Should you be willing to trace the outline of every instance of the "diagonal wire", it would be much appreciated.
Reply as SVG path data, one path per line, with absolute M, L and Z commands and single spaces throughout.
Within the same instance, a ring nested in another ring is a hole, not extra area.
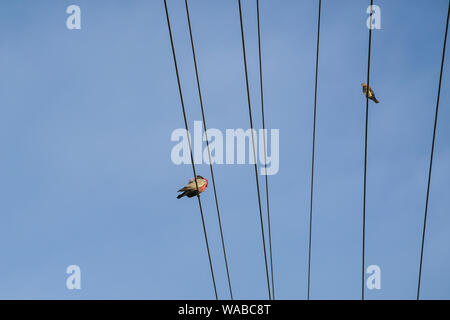
M 310 207 L 310 222 L 309 229 L 308 264 L 308 280 L 307 299 L 310 300 L 311 259 L 312 235 L 313 208 L 314 179 L 315 155 L 316 119 L 317 104 L 318 78 L 319 56 L 320 30 L 321 12 L 321 0 L 319 0 L 318 9 L 318 14 L 317 37 L 316 55 L 315 78 L 315 84 L 314 105 L 313 128 L 312 156 L 311 178 Z
M 371 0 L 370 5 L 371 10 L 370 15 L 369 39 L 368 52 L 367 80 L 366 106 L 365 127 L 365 140 L 364 147 L 365 145 L 364 158 L 364 180 L 363 203 L 363 214 L 362 231 L 363 235 L 362 252 L 362 275 L 361 273 L 362 281 L 361 286 L 362 294 L 362 300 L 364 300 L 365 286 L 365 231 L 366 209 L 366 202 L 367 168 L 367 152 L 368 148 L 367 145 L 368 139 L 369 101 L 370 76 L 371 49 L 372 29 L 372 18 L 373 0 Z
M 418 281 L 417 296 L 417 300 L 419 300 L 420 296 L 422 268 L 424 248 L 425 239 L 426 231 L 426 226 L 428 211 L 428 207 L 430 190 L 432 169 L 433 160 L 435 143 L 436 133 L 438 118 L 439 105 L 441 88 L 445 57 L 448 30 L 450 11 L 450 0 L 449 1 L 449 6 L 447 16 L 445 33 L 444 40 L 442 57 L 439 80 L 438 89 L 437 100 L 436 104 L 434 125 L 432 142 L 430 159 L 430 163 L 428 175 L 427 191 L 426 196 L 425 213 L 424 218 L 422 239 L 420 261 L 419 274 Z
M 257 10 L 257 20 L 258 38 L 259 60 L 260 84 L 261 107 L 262 115 L 262 121 L 264 149 L 265 180 L 266 196 L 266 201 L 268 224 L 269 250 L 270 258 L 271 279 L 272 285 L 272 296 L 275 300 L 274 276 L 272 250 L 271 222 L 270 218 L 269 199 L 268 174 L 267 176 L 267 154 L 266 137 L 264 105 L 263 84 L 262 65 L 261 42 L 260 23 L 260 19 L 259 0 L 256 0 Z
M 233 296 L 230 277 L 228 264 L 224 239 L 221 218 L 219 208 L 214 175 L 212 162 L 211 158 L 211 154 L 207 132 L 207 127 L 205 118 L 203 102 L 200 83 L 196 56 L 191 24 L 188 4 L 187 0 L 185 1 L 186 12 L 189 30 L 192 51 L 194 63 L 197 85 L 200 103 L 202 115 L 203 124 L 208 152 L 210 169 L 215 199 L 218 219 L 220 232 L 225 263 L 227 275 L 229 290 L 231 299 L 233 300 Z
M 238 0 L 239 11 L 241 34 L 243 51 L 244 67 L 248 102 L 250 123 L 252 140 L 254 160 L 254 166 L 258 199 L 259 206 L 260 220 L 261 229 L 263 246 L 264 251 L 265 265 L 269 298 L 270 301 L 272 299 L 271 295 L 269 275 L 266 248 L 264 232 L 264 226 L 262 212 L 260 191 L 259 184 L 256 156 L 253 125 L 252 114 L 249 85 L 247 65 L 245 45 L 245 42 L 242 13 L 241 2 L 242 1 Z
M 192 166 L 197 192 L 197 197 L 201 216 L 204 235 L 207 250 L 209 261 L 210 268 L 214 289 L 216 300 L 218 300 L 217 290 L 216 285 L 213 268 L 209 246 L 208 241 L 204 218 L 200 196 L 198 190 L 198 185 L 196 177 L 197 177 L 195 167 L 191 145 L 187 120 L 181 86 L 176 57 L 171 28 L 170 23 L 169 15 L 166 0 L 164 0 L 165 9 L 170 40 L 173 57 L 177 80 L 179 92 L 180 99 L 183 113 L 184 120 L 187 136 L 189 147 Z

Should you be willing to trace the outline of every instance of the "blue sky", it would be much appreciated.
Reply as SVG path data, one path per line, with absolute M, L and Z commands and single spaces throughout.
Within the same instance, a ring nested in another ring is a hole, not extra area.
M 174 165 L 170 159 L 172 130 L 184 127 L 162 0 L 104 1 L 1 1 L 0 5 L 0 143 L 2 154 L 0 161 L 0 299 L 214 299 L 197 200 L 189 199 L 176 200 L 176 192 L 192 175 L 191 165 Z M 430 148 L 448 1 L 378 1 L 374 2 L 381 7 L 381 30 L 373 31 L 371 83 L 381 103 L 370 105 L 366 237 L 366 263 L 382 267 L 382 290 L 366 290 L 366 299 L 415 299 Z M 363 150 L 365 101 L 359 84 L 366 79 L 368 31 L 366 25 L 368 1 L 323 0 L 319 73 L 311 292 L 311 299 L 360 299 Z M 313 111 L 317 1 L 261 1 L 262 44 L 266 118 L 267 127 L 280 129 L 280 171 L 269 179 L 276 298 L 282 299 L 306 299 L 312 121 Z M 208 126 L 222 130 L 249 127 L 237 1 L 190 0 L 191 17 Z M 234 296 L 238 299 L 267 299 L 267 293 L 253 165 L 215 165 L 215 173 Z M 423 299 L 450 299 L 450 197 L 450 128 L 448 55 L 443 79 L 423 269 L 422 294 Z M 201 118 L 183 0 L 168 0 L 189 125 Z M 256 1 L 242 1 L 255 128 L 261 127 L 256 20 Z M 212 187 L 202 197 L 216 279 L 220 298 L 229 298 Z M 66 29 L 66 8 L 73 3 L 81 6 L 82 30 Z M 71 264 L 80 265 L 82 290 L 66 290 L 66 269 Z M 209 179 L 209 165 L 198 165 L 197 172 Z

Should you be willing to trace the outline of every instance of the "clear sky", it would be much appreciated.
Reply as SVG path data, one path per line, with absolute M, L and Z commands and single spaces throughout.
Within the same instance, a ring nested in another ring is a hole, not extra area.
M 174 165 L 169 155 L 175 143 L 169 140 L 173 130 L 184 126 L 162 0 L 104 1 L 70 0 L 0 1 L 0 298 L 120 299 L 214 299 L 197 199 L 176 199 L 176 192 L 192 175 L 191 165 Z M 367 190 L 366 263 L 380 266 L 382 273 L 381 290 L 366 290 L 367 299 L 415 299 L 416 293 L 428 167 L 448 0 L 373 1 L 381 7 L 381 30 L 373 31 L 371 84 L 381 103 L 370 105 Z M 322 6 L 321 44 L 319 74 L 311 287 L 311 299 L 360 299 L 361 273 L 363 157 L 365 102 L 360 83 L 366 79 L 368 34 L 366 25 L 368 1 L 344 0 L 324 0 Z M 316 33 L 318 0 L 261 0 L 261 21 L 266 119 L 267 128 L 280 129 L 280 171 L 269 179 L 276 298 L 282 299 L 306 299 L 310 177 Z M 249 127 L 237 0 L 190 0 L 191 17 L 208 126 L 222 130 Z M 215 165 L 216 180 L 234 296 L 239 299 L 267 299 L 267 293 L 253 165 Z M 450 143 L 449 60 L 447 56 L 442 88 L 423 269 L 422 297 L 426 299 L 450 299 Z M 168 0 L 189 125 L 201 118 L 183 0 Z M 242 0 L 255 128 L 261 127 L 256 20 L 256 1 Z M 211 184 L 202 199 L 220 299 L 229 297 Z M 81 7 L 81 30 L 66 29 L 66 8 L 73 3 Z M 66 289 L 66 267 L 75 264 L 81 267 L 81 290 Z M 197 166 L 197 172 L 210 180 L 209 167 L 205 164 Z

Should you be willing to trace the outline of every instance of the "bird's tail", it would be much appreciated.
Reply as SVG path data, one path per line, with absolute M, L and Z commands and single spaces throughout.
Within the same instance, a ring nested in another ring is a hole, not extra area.
M 186 192 L 184 192 L 180 194 L 177 196 L 177 199 L 179 199 L 183 197 L 184 195 L 185 197 Z
M 373 100 L 375 103 L 379 103 L 379 99 L 378 101 L 376 97 L 373 97 Z

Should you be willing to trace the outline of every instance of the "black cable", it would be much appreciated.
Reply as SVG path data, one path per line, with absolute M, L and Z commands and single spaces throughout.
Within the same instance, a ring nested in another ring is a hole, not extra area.
M 187 120 L 186 114 L 182 92 L 180 80 L 177 63 L 173 40 L 167 4 L 166 0 L 164 0 L 165 9 L 171 45 L 174 63 L 176 74 L 178 86 L 180 99 L 183 113 L 184 120 L 187 136 L 189 147 L 192 166 L 197 192 L 197 197 L 200 210 L 205 241 L 209 260 L 210 268 L 214 289 L 216 300 L 218 300 L 218 296 L 211 257 L 208 241 L 203 212 L 200 197 L 198 190 L 198 185 L 197 178 L 191 145 Z
M 372 26 L 372 16 L 373 0 L 371 0 L 370 5 L 371 10 L 370 13 L 369 42 L 368 51 L 367 83 L 366 102 L 365 134 L 365 142 L 364 165 L 364 183 L 363 206 L 363 228 L 362 259 L 362 300 L 364 300 L 365 286 L 365 229 L 366 207 L 366 201 L 367 163 L 367 153 L 368 131 L 368 126 L 369 104 L 369 99 L 370 77 L 370 72 L 371 50 Z
M 310 300 L 310 290 L 311 258 L 312 236 L 312 229 L 313 207 L 314 178 L 315 151 L 316 124 L 317 97 L 318 85 L 318 77 L 319 55 L 320 31 L 321 9 L 321 0 L 319 0 L 318 11 L 317 39 L 316 54 L 315 79 L 314 109 L 313 124 L 313 131 L 312 154 L 311 180 L 310 195 L 310 214 L 309 237 L 309 242 L 308 265 L 308 280 L 307 299 Z
M 263 87 L 262 64 L 261 44 L 260 25 L 259 0 L 256 0 L 257 10 L 257 18 L 258 38 L 259 60 L 260 84 L 261 107 L 262 115 L 263 140 L 264 144 L 265 174 L 266 201 L 267 210 L 268 226 L 269 245 L 270 263 L 271 268 L 272 296 L 275 300 L 274 277 L 273 265 L 272 250 L 271 224 L 270 216 L 269 201 L 268 175 L 267 174 L 267 153 L 265 127 L 265 115 L 264 108 Z
M 216 189 L 210 150 L 208 137 L 207 132 L 207 128 L 204 111 L 203 101 L 202 97 L 199 77 L 196 57 L 191 25 L 188 5 L 188 1 L 186 0 L 185 1 L 186 12 L 189 30 L 191 45 L 194 63 L 197 85 L 200 103 L 202 115 L 203 124 L 208 152 L 209 158 L 210 169 L 215 199 L 218 219 L 220 232 L 225 263 L 227 275 L 229 289 L 231 300 L 233 300 L 233 296 L 230 277 L 227 258 L 221 220 Z
M 428 207 L 430 190 L 432 169 L 433 159 L 434 154 L 436 133 L 438 118 L 439 105 L 441 88 L 442 78 L 444 66 L 446 47 L 447 38 L 449 21 L 450 11 L 450 0 L 449 1 L 449 6 L 447 15 L 446 26 L 443 49 L 439 80 L 438 89 L 437 100 L 436 104 L 434 125 L 432 142 L 430 160 L 430 164 L 429 168 L 426 198 L 425 211 L 423 229 L 421 250 L 418 282 L 417 297 L 418 301 L 420 297 L 420 292 L 422 269 L 423 257 L 425 237 L 426 233 L 426 226 L 428 211 Z
M 241 33 L 243 50 L 243 54 L 245 75 L 247 95 L 248 100 L 249 114 L 250 123 L 252 140 L 254 160 L 255 161 L 254 166 L 258 198 L 260 218 L 261 229 L 263 245 L 264 253 L 267 282 L 269 297 L 269 301 L 271 298 L 271 294 L 270 285 L 269 274 L 266 249 L 264 232 L 264 228 L 262 212 L 259 184 L 257 165 L 257 160 L 255 147 L 254 134 L 251 105 L 248 75 L 245 45 L 245 41 L 243 23 L 241 4 L 241 0 L 238 0 L 240 20 Z

